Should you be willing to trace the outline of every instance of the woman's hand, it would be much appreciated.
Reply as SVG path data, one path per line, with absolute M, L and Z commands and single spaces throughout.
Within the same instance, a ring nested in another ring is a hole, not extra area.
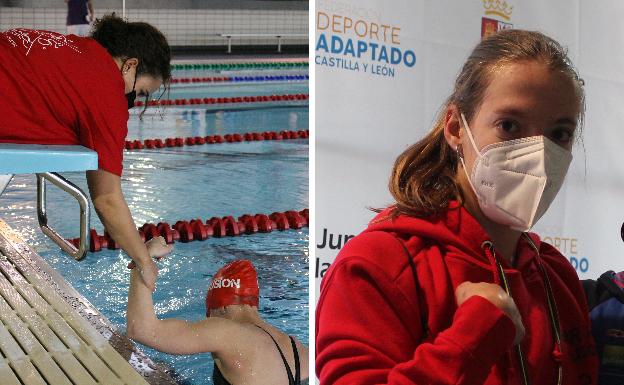
M 158 260 L 170 253 L 173 249 L 173 245 L 168 245 L 162 236 L 154 238 L 145 243 L 147 249 L 150 256 L 155 258 Z M 158 273 L 158 269 L 154 261 L 151 258 L 139 265 L 139 272 L 144 283 L 150 288 L 155 288 Z M 128 269 L 133 269 L 137 264 L 132 260 L 128 265 Z
M 158 273 L 158 268 L 154 261 L 150 258 L 142 262 L 138 267 L 138 271 L 143 281 L 148 288 L 153 292 L 155 289 Z M 128 267 L 132 269 L 137 265 L 130 267 L 130 265 L 135 264 L 133 260 Z
M 476 295 L 484 298 L 493 304 L 508 316 L 513 322 L 516 328 L 516 335 L 514 345 L 519 343 L 525 335 L 525 331 L 520 314 L 514 301 L 499 285 L 484 282 L 474 283 L 466 281 L 460 284 L 455 290 L 457 305 L 459 306 L 471 297 Z

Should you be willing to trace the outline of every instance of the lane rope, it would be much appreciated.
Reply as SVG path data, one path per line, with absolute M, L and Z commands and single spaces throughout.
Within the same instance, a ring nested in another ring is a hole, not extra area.
M 147 223 L 138 228 L 142 241 L 145 242 L 155 237 L 162 236 L 169 245 L 178 242 L 186 243 L 196 241 L 203 241 L 212 237 L 229 237 L 259 233 L 267 233 L 277 230 L 282 231 L 292 229 L 300 229 L 309 225 L 309 208 L 298 211 L 293 210 L 282 212 L 275 212 L 269 215 L 263 214 L 257 214 L 253 215 L 247 214 L 241 216 L 236 219 L 232 216 L 213 217 L 204 221 L 198 218 L 189 221 L 179 220 L 172 226 L 166 222 L 161 222 L 157 224 Z M 89 247 L 91 252 L 98 252 L 106 249 L 115 250 L 120 248 L 107 232 L 100 236 L 95 229 L 90 229 L 89 235 L 90 241 Z M 68 240 L 78 247 L 79 237 Z
M 168 147 L 178 147 L 199 145 L 214 144 L 237 143 L 243 142 L 277 140 L 277 141 L 301 139 L 309 139 L 309 130 L 304 130 L 294 131 L 285 130 L 279 132 L 275 131 L 257 132 L 240 133 L 221 135 L 197 136 L 185 138 L 181 137 L 160 139 L 130 140 L 125 141 L 125 150 L 132 150 L 157 149 Z
M 266 75 L 262 76 L 236 76 L 214 77 L 197 77 L 171 78 L 171 84 L 180 84 L 203 83 L 212 83 L 235 82 L 257 82 L 280 81 L 305 81 L 309 80 L 309 75 Z
M 309 94 L 284 94 L 282 95 L 268 95 L 236 97 L 207 97 L 201 98 L 149 100 L 146 106 L 183 106 L 190 105 L 213 104 L 229 104 L 252 103 L 256 103 L 292 101 L 296 101 L 309 100 Z M 141 107 L 145 105 L 145 101 L 137 100 L 135 102 L 135 107 Z
M 171 65 L 171 70 L 225 70 L 232 69 L 236 70 L 245 69 L 254 69 L 258 68 L 263 69 L 288 69 L 305 67 L 309 67 L 309 61 L 294 61 L 292 62 L 253 62 L 231 63 L 194 64 L 175 64 Z

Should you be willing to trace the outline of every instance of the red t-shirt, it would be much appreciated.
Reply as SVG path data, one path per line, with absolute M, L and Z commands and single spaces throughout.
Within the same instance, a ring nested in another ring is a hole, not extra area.
M 0 142 L 11 143 L 72 145 L 79 144 L 94 150 L 98 153 L 99 168 L 118 175 L 122 173 L 123 150 L 127 129 L 128 114 L 124 83 L 119 70 L 111 55 L 93 39 L 44 31 L 19 28 L 0 33 Z

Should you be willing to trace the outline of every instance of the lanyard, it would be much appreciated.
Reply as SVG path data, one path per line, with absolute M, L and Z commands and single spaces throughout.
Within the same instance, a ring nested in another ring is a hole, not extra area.
M 525 232 L 523 234 L 537 255 L 537 262 L 545 283 L 545 289 L 552 331 L 557 346 L 560 352 L 562 352 L 560 332 L 559 316 L 552 288 L 547 272 L 542 263 L 538 249 L 529 236 Z M 530 385 L 530 379 L 528 374 L 528 370 L 525 357 L 520 342 L 515 347 L 518 358 L 524 385 Z M 491 242 L 488 242 L 493 257 L 496 263 L 503 287 L 509 296 L 513 298 L 507 278 L 502 265 L 497 257 Z M 557 384 L 561 385 L 563 377 L 563 369 L 561 364 L 558 360 L 557 378 Z

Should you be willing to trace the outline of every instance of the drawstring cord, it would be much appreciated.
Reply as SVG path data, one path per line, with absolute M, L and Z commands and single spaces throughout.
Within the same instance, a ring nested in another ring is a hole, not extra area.
M 494 281 L 499 285 L 503 287 L 508 295 L 513 298 L 510 287 L 508 283 L 502 266 L 495 255 L 492 242 L 488 241 L 484 241 L 481 246 L 484 250 L 486 255 L 490 261 L 494 268 L 498 270 L 498 274 L 494 273 L 495 277 Z M 518 343 L 515 347 L 516 353 L 518 358 L 524 385 L 530 385 L 530 380 L 521 343 Z
M 550 281 L 548 273 L 543 264 L 537 247 L 529 236 L 525 232 L 523 234 L 537 255 L 536 259 L 540 270 L 544 278 L 546 295 L 551 323 L 552 330 L 555 341 L 555 345 L 553 351 L 552 356 L 558 366 L 558 379 L 557 384 L 561 385 L 563 378 L 563 370 L 562 363 L 563 353 L 561 341 L 561 334 L 558 310 L 554 296 L 554 292 Z
M 539 266 L 544 280 L 549 313 L 552 328 L 555 341 L 554 348 L 552 355 L 558 367 L 558 377 L 557 384 L 562 385 L 562 367 L 561 363 L 563 354 L 562 354 L 559 319 L 558 313 L 551 284 L 546 270 L 541 262 L 539 251 L 529 236 L 524 233 L 522 234 L 527 238 L 528 242 L 536 253 Z M 481 246 L 490 263 L 495 270 L 494 275 L 494 282 L 503 287 L 508 295 L 513 299 L 510 286 L 503 268 L 495 253 L 493 245 L 491 241 L 484 241 Z M 530 385 L 530 381 L 524 353 L 521 345 L 519 342 L 515 347 L 520 367 L 524 385 Z
M 500 274 L 497 274 L 497 260 L 494 254 L 493 249 L 493 245 L 491 241 L 484 241 L 481 246 L 484 251 L 487 258 L 491 265 L 494 269 L 493 274 L 493 280 L 497 285 L 502 286 Z

